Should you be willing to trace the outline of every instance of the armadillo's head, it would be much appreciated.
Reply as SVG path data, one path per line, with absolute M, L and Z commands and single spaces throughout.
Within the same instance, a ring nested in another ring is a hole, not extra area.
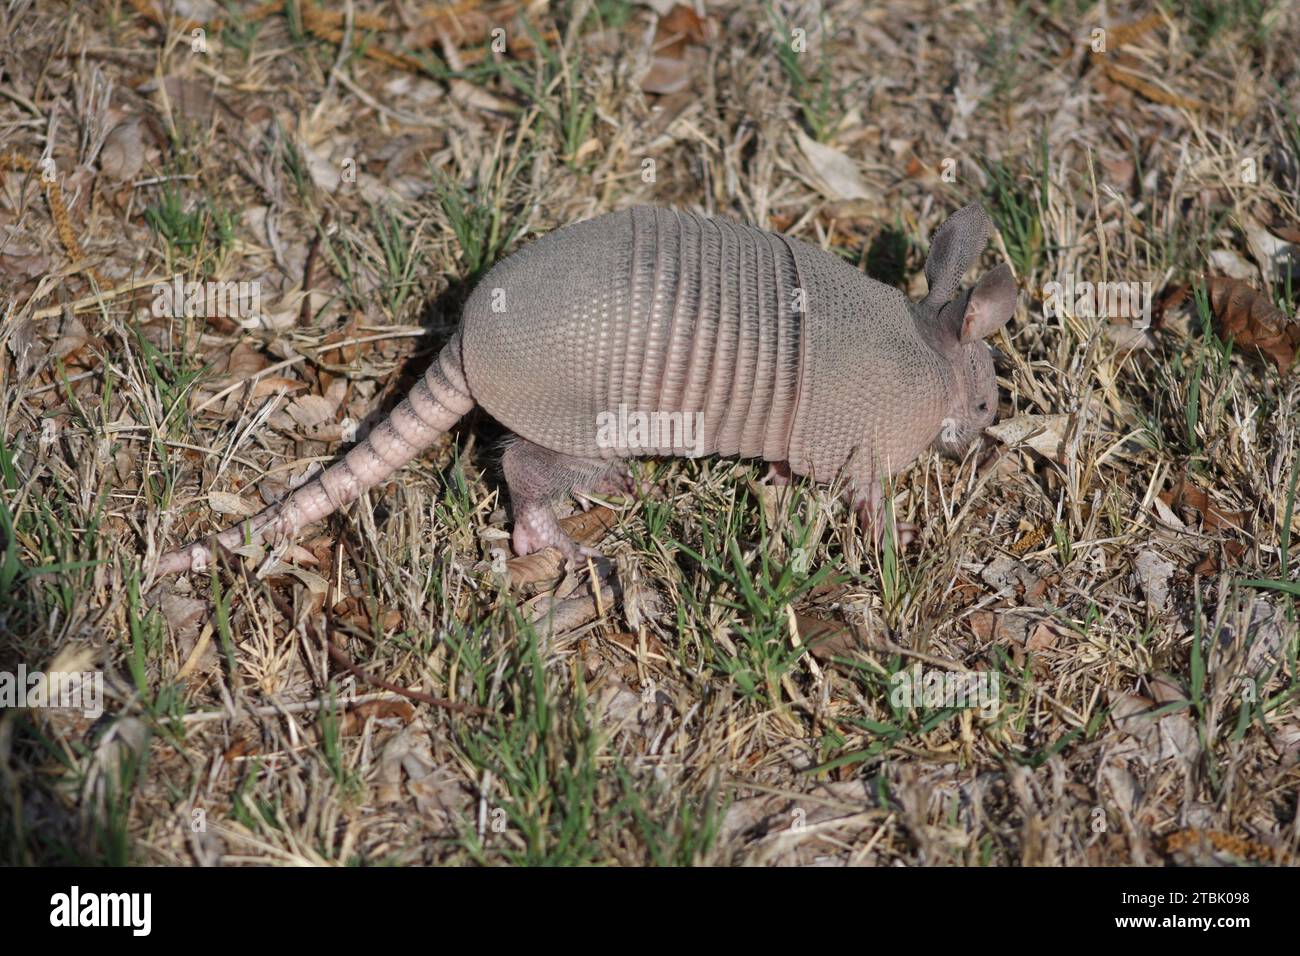
M 933 348 L 951 367 L 951 388 L 947 400 L 948 409 L 935 440 L 937 449 L 960 457 L 996 419 L 998 403 L 997 383 L 990 349 L 983 340 L 995 333 L 1010 319 L 1016 307 L 1017 289 L 1009 266 L 1002 264 L 985 275 L 973 289 L 961 290 L 960 281 L 968 267 L 978 258 L 987 240 L 989 222 L 982 207 L 974 203 L 958 211 L 944 223 L 934 235 L 925 269 L 930 289 L 925 299 L 916 306 L 917 322 Z

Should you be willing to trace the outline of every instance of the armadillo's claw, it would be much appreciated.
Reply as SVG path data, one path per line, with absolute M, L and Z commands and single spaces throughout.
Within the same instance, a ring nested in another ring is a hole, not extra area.
M 876 550 L 881 547 L 886 526 L 884 502 L 880 487 L 877 483 L 865 492 L 859 491 L 852 495 L 852 506 L 857 514 L 859 525 L 863 530 L 870 533 L 872 542 Z M 919 536 L 919 526 L 914 523 L 894 520 L 893 526 L 897 550 L 902 551 Z
M 571 558 L 566 556 L 566 568 L 579 568 L 586 567 L 589 561 L 595 562 L 598 568 L 608 563 L 609 560 L 598 549 L 575 543 L 577 555 Z
M 882 547 L 886 528 L 883 516 L 872 515 L 864 518 L 859 511 L 859 523 L 870 535 L 874 547 L 877 551 Z M 919 525 L 910 522 L 894 521 L 893 528 L 895 535 L 895 546 L 897 551 L 905 550 L 909 544 L 919 537 Z

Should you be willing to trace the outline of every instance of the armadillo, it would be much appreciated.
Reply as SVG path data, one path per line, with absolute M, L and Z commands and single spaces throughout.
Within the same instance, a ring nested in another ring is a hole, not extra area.
M 907 467 L 929 447 L 960 456 L 996 418 L 997 386 L 987 338 L 1011 318 L 1018 297 L 1011 270 L 1002 264 L 964 292 L 960 281 L 986 245 L 990 221 L 975 203 L 955 212 L 934 234 L 925 267 L 929 292 L 916 303 L 828 252 L 799 240 L 725 219 L 665 208 L 635 207 L 568 225 L 527 244 L 491 268 L 466 301 L 462 323 L 416 386 L 385 420 L 321 475 L 246 522 L 161 557 L 159 573 L 203 569 L 215 551 L 263 539 L 282 541 L 354 500 L 429 447 L 477 403 L 515 434 L 501 460 L 513 512 L 512 546 L 519 555 L 554 546 L 573 563 L 587 553 L 563 533 L 554 509 L 566 496 L 627 487 L 627 459 L 650 455 L 711 454 L 765 459 L 778 475 L 842 482 L 864 522 L 879 527 L 882 481 Z M 643 428 L 660 418 L 673 427 Z

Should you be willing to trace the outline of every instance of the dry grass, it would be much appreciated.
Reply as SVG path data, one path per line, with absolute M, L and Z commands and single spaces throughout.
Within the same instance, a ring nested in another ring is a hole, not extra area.
M 106 714 L 96 722 L 64 709 L 6 710 L 0 720 L 0 842 L 7 862 L 214 863 L 655 863 L 1078 864 L 1295 861 L 1300 845 L 1296 630 L 1300 377 L 1218 339 L 1203 305 L 1140 334 L 1088 316 L 1044 317 L 1042 288 L 1055 280 L 1175 282 L 1236 270 L 1293 317 L 1300 274 L 1277 255 L 1300 237 L 1300 16 L 1287 0 L 1148 6 L 1081 2 L 978 4 L 708 5 L 715 38 L 672 45 L 659 69 L 687 82 L 682 93 L 644 93 L 655 15 L 611 0 L 585 4 L 519 3 L 353 3 L 331 18 L 296 0 L 228 21 L 215 3 L 142 3 L 0 5 L 0 624 L 0 669 L 103 671 Z M 1042 415 L 1054 441 L 999 448 L 992 462 L 921 460 L 896 486 L 894 511 L 923 529 L 905 554 L 865 549 L 843 508 L 815 487 L 777 496 L 753 462 L 644 462 L 656 493 L 620 504 L 602 547 L 616 566 L 599 596 L 583 574 L 554 585 L 500 559 L 506 524 L 494 454 L 501 428 L 478 412 L 416 465 L 301 541 L 291 560 L 153 582 L 149 570 L 161 551 L 277 497 L 399 398 L 448 335 L 476 275 L 523 240 L 567 222 L 642 201 L 723 213 L 819 242 L 915 295 L 925 239 L 951 209 L 982 198 L 1000 229 L 983 265 L 1009 260 L 1027 294 L 998 347 L 1003 417 Z M 261 282 L 261 320 L 156 316 L 152 279 Z M 890 676 L 912 666 L 998 675 L 1001 699 L 990 710 L 898 705 Z M 366 684 L 356 671 L 464 707 L 453 711 Z M 797 26 L 809 37 L 804 54 L 782 53 L 774 36 Z M 190 18 L 208 19 L 205 54 L 192 51 Z M 808 139 L 849 156 L 848 179 Z M 1088 47 L 1097 27 L 1111 27 L 1105 54 Z M 486 48 L 499 25 L 512 49 Z

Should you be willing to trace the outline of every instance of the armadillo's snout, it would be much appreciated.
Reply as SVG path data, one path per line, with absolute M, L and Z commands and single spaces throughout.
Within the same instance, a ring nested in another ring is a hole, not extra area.
M 954 418 L 948 418 L 943 421 L 940 432 L 934 443 L 937 450 L 951 458 L 959 460 L 964 457 L 971 445 L 982 438 L 982 424 L 973 420 L 961 420 Z

